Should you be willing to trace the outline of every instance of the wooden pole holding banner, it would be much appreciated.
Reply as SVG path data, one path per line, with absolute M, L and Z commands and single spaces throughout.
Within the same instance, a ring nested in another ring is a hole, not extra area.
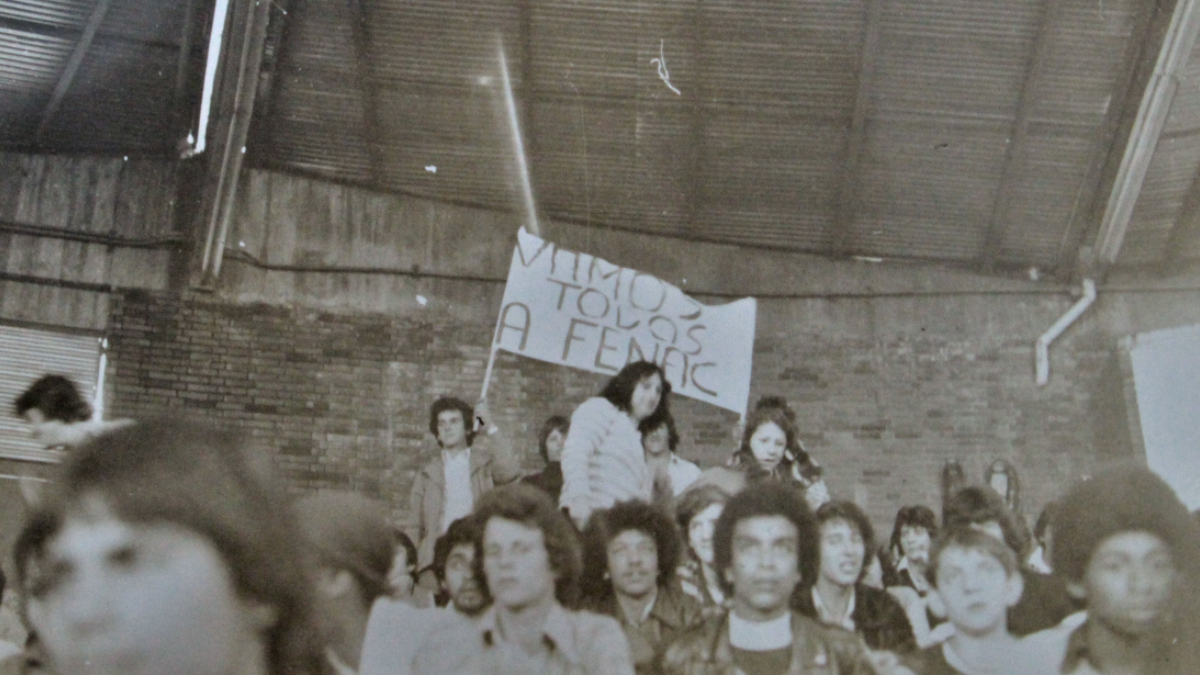
M 501 36 L 497 33 L 496 41 L 503 96 L 510 137 L 516 161 L 525 214 L 525 226 L 528 231 L 536 236 L 540 236 L 540 231 L 527 160 L 505 51 Z M 494 334 L 481 391 L 481 400 L 486 398 L 498 350 Z

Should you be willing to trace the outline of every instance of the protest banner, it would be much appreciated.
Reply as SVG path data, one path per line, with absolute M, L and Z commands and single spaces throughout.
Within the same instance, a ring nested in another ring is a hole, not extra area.
M 599 373 L 614 374 L 631 361 L 646 360 L 660 364 L 676 393 L 707 402 L 744 415 L 748 401 L 756 317 L 756 302 L 752 297 L 717 306 L 702 305 L 676 287 L 649 274 L 610 263 L 589 254 L 568 250 L 521 229 L 514 251 L 494 338 L 493 353 L 498 349 L 543 361 Z

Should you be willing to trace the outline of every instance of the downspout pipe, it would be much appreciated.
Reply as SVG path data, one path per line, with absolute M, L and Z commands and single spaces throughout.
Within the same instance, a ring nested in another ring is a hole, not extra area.
M 1056 339 L 1082 315 L 1095 301 L 1097 296 L 1094 280 L 1086 278 L 1082 282 L 1083 296 L 1044 333 L 1036 339 L 1035 348 L 1036 370 L 1036 383 L 1039 387 L 1047 385 L 1049 378 L 1049 346 Z

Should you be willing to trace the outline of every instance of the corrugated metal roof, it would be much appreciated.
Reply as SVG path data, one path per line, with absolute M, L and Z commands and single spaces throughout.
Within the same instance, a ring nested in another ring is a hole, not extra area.
M 1142 0 L 1015 0 L 1000 3 L 971 0 L 637 0 L 366 0 L 330 2 L 291 0 L 274 64 L 267 110 L 253 129 L 249 162 L 434 198 L 509 209 L 516 206 L 514 164 L 499 101 L 496 38 L 503 39 L 524 127 L 536 196 L 543 215 L 685 237 L 802 251 L 1050 267 L 1073 256 L 1099 185 L 1095 163 L 1107 157 L 1114 114 L 1127 108 L 1123 90 L 1149 10 Z M 112 8 L 45 142 L 55 147 L 168 148 L 173 146 L 170 103 L 186 0 L 113 0 Z M 0 7 L 0 141 L 12 144 L 28 138 L 93 3 L 89 0 L 11 0 Z M 1200 58 L 1193 54 L 1138 203 L 1120 263 L 1160 259 L 1200 168 Z

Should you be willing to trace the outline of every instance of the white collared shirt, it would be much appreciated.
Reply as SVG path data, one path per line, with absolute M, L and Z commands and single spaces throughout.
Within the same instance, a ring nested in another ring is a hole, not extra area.
M 445 532 L 451 523 L 470 514 L 474 506 L 470 472 L 470 458 L 471 448 L 460 452 L 452 453 L 442 450 L 445 487 L 441 531 Z
M 856 594 L 855 589 L 851 586 L 850 596 L 844 617 L 840 621 L 835 618 L 830 611 L 824 604 L 815 584 L 811 590 L 814 606 L 819 619 L 823 623 L 840 627 L 852 632 L 856 632 L 856 626 L 852 616 L 856 606 Z

